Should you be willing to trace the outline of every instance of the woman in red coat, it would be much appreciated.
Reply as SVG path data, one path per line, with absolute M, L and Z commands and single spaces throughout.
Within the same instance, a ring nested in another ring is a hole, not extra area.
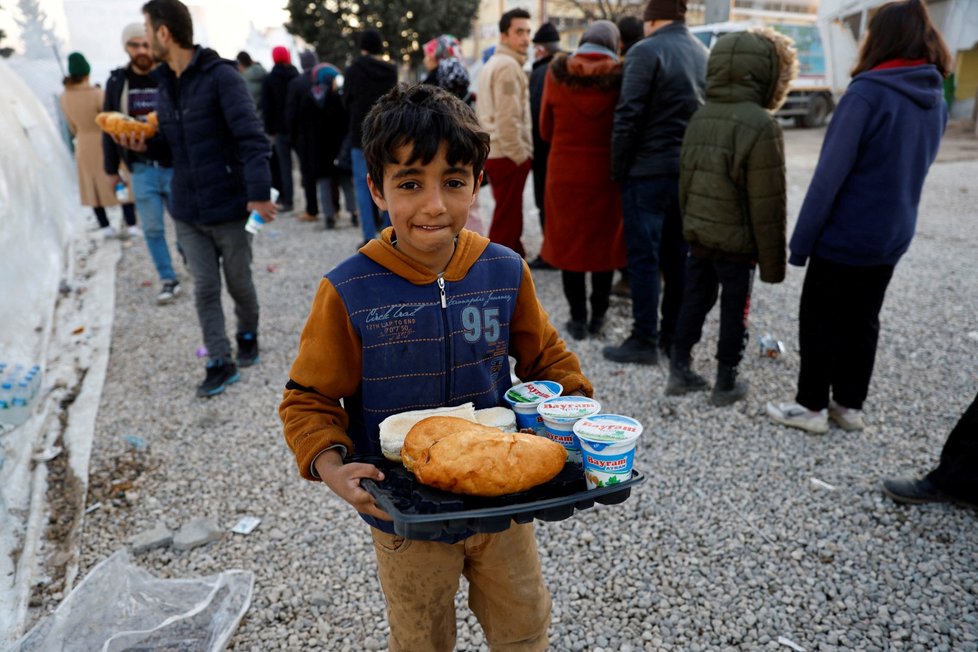
M 584 32 L 579 49 L 572 55 L 558 54 L 550 64 L 544 87 L 540 117 L 541 136 L 551 144 L 545 190 L 546 223 L 541 257 L 562 271 L 563 288 L 570 307 L 571 318 L 567 325 L 568 332 L 574 339 L 583 339 L 587 333 L 598 334 L 604 325 L 614 270 L 626 266 L 622 212 L 619 189 L 611 177 L 611 136 L 614 112 L 622 80 L 622 68 L 617 55 L 620 39 L 617 27 L 609 21 L 596 21 Z M 585 280 L 586 272 L 591 272 L 590 322 Z

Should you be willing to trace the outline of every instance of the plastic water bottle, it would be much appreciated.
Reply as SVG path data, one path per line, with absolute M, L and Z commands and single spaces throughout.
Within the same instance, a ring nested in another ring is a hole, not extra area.
M 29 415 L 28 402 L 29 404 L 29 392 L 28 383 L 22 379 L 13 389 L 9 410 L 10 414 L 10 419 L 9 423 L 13 425 L 18 425 L 26 421 Z
M 13 419 L 11 411 L 12 387 L 9 382 L 0 383 L 0 424 L 6 424 L 13 425 Z
M 128 203 L 128 191 L 125 183 L 121 181 L 115 185 L 115 194 L 118 200 L 123 203 Z
M 258 234 L 265 225 L 265 221 L 257 210 L 253 210 L 250 214 L 247 222 L 245 226 L 245 230 L 253 234 Z M 275 188 L 271 188 L 270 193 L 270 198 L 273 203 L 277 201 L 279 193 Z

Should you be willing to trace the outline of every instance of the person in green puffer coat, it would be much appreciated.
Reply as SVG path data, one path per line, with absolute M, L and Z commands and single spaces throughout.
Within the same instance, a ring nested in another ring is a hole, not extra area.
M 686 286 L 670 357 L 670 372 L 665 394 L 676 395 L 707 389 L 708 381 L 691 369 L 691 350 L 701 337 L 703 324 L 722 288 L 717 375 L 710 401 L 717 406 L 729 405 L 747 396 L 747 382 L 738 379 L 738 367 L 746 347 L 748 314 L 755 267 L 760 267 L 761 281 L 777 284 L 784 279 L 786 264 L 786 193 L 783 133 L 773 113 L 783 102 L 799 66 L 791 39 L 768 28 L 728 34 L 718 40 L 711 51 L 707 71 L 706 104 L 694 114 L 686 130 L 682 146 L 679 197 L 685 238 L 690 244 Z

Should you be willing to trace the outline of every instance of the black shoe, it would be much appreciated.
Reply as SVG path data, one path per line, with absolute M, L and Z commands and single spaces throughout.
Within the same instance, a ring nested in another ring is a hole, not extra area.
M 664 358 L 667 361 L 671 360 L 672 338 L 671 336 L 665 335 L 660 330 L 658 345 L 660 357 Z
M 294 207 L 292 203 L 276 203 L 276 209 L 281 212 L 289 212 L 293 211 Z
M 334 229 L 336 225 L 336 222 L 335 217 L 330 217 L 326 219 L 325 224 L 325 229 L 330 230 L 330 229 Z
M 603 329 L 605 322 L 605 318 L 604 314 L 599 316 L 593 316 L 588 324 L 587 330 L 589 334 L 594 335 L 599 335 Z
M 566 328 L 569 335 L 576 340 L 583 340 L 587 334 L 587 325 L 585 320 L 571 319 L 566 324 Z
M 256 333 L 247 332 L 236 335 L 238 349 L 237 352 L 237 364 L 241 367 L 248 367 L 256 364 L 259 360 L 259 347 Z
M 551 270 L 556 269 L 546 261 L 539 256 L 528 264 L 529 268 L 535 270 Z
M 351 221 L 353 226 L 358 226 L 359 224 L 359 218 L 358 213 L 354 212 L 351 215 Z
M 224 391 L 226 386 L 238 381 L 240 379 L 240 375 L 235 364 L 229 361 L 216 360 L 212 360 L 207 364 L 205 380 L 197 387 L 197 397 L 208 397 L 217 395 Z
M 718 364 L 716 380 L 710 399 L 711 404 L 718 407 L 725 407 L 745 398 L 748 392 L 748 382 L 738 379 L 738 372 L 736 367 L 732 367 L 722 364 Z
M 932 481 L 925 477 L 921 479 L 888 478 L 883 481 L 882 487 L 884 494 L 900 504 L 920 504 L 952 501 L 952 497 L 940 490 Z
M 658 354 L 655 340 L 650 339 L 633 333 L 619 346 L 608 346 L 603 348 L 603 354 L 606 359 L 617 362 L 653 365 L 658 363 Z
M 670 371 L 665 392 L 669 396 L 677 396 L 692 392 L 705 390 L 708 386 L 708 381 L 702 376 L 696 373 L 692 370 L 690 361 L 687 359 L 684 361 L 670 361 Z

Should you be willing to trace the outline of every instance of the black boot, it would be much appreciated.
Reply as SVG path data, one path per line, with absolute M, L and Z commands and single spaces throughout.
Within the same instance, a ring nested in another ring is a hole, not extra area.
M 746 381 L 738 380 L 738 372 L 736 367 L 732 367 L 719 363 L 718 365 L 715 385 L 710 400 L 713 405 L 719 407 L 728 406 L 744 398 L 748 392 L 748 385 Z
M 691 392 L 704 390 L 709 386 L 706 379 L 692 370 L 690 358 L 687 356 L 681 359 L 678 355 L 674 354 L 670 362 L 670 370 L 665 393 L 669 396 L 677 396 Z

